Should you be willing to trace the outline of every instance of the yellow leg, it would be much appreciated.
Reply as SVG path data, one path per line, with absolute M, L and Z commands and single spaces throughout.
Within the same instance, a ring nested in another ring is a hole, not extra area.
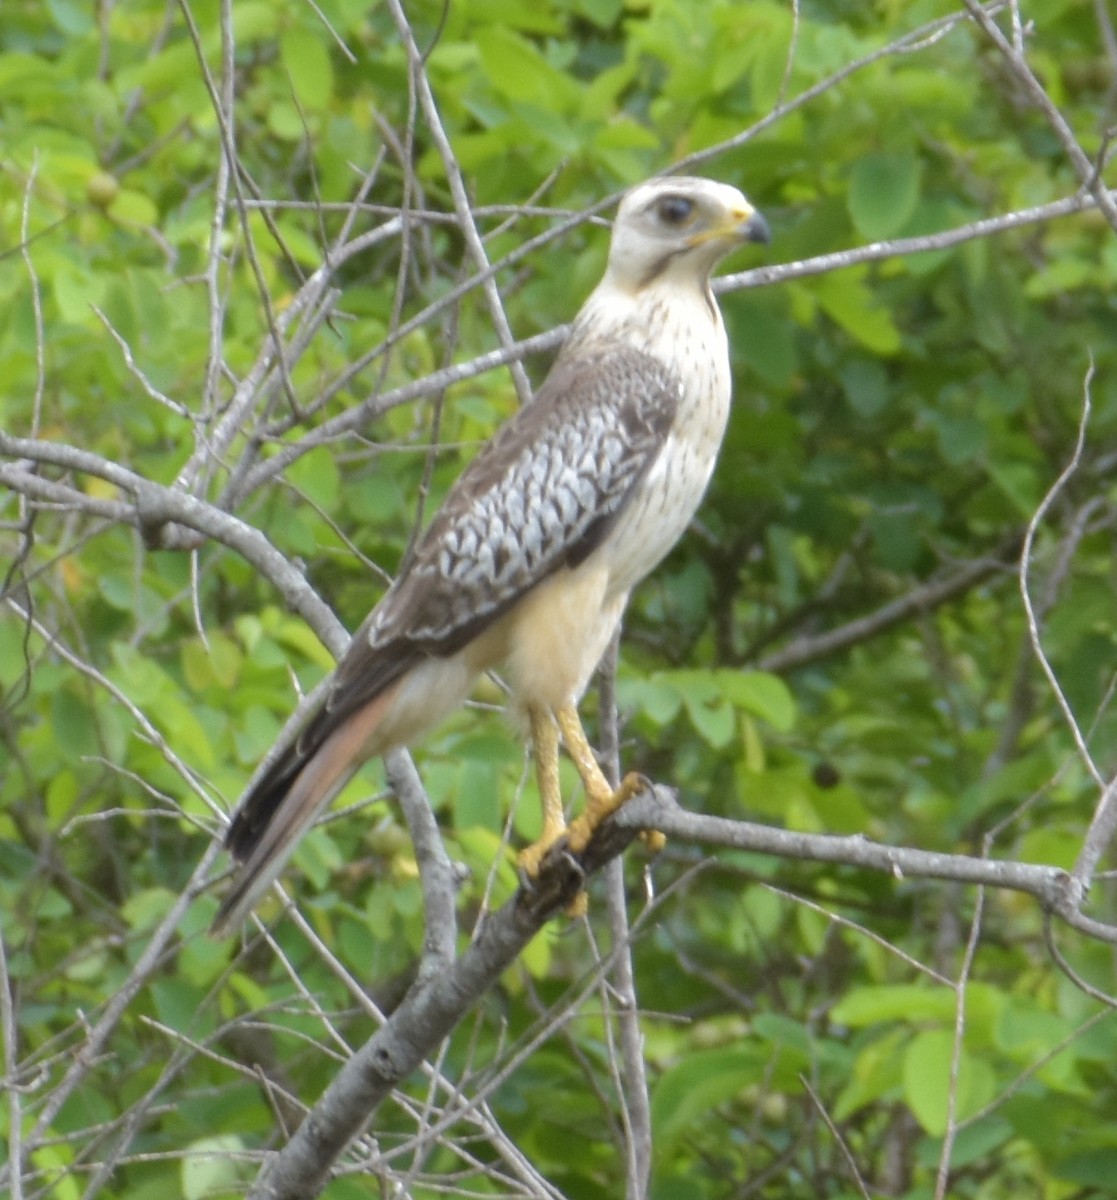
M 543 709 L 532 708 L 529 712 L 533 755 L 535 761 L 542 808 L 543 826 L 539 839 L 519 854 L 519 866 L 530 877 L 537 875 L 540 864 L 547 851 L 566 831 L 561 795 L 559 772 L 559 731 L 550 713 Z
M 566 705 L 555 714 L 568 752 L 582 779 L 587 795 L 586 810 L 568 827 L 569 845 L 572 852 L 579 853 L 585 848 L 599 824 L 625 802 L 643 790 L 646 785 L 642 777 L 634 773 L 628 774 L 615 790 L 602 772 L 586 736 L 576 709 L 573 705 Z

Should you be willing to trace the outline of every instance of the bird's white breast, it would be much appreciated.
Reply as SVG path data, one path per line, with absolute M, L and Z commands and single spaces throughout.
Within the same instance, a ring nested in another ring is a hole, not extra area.
M 719 310 L 704 288 L 700 297 L 692 290 L 681 293 L 674 286 L 654 295 L 642 294 L 640 304 L 625 324 L 624 337 L 641 349 L 666 361 L 679 380 L 680 392 L 676 416 L 661 453 L 641 482 L 600 554 L 608 557 L 610 597 L 627 592 L 656 567 L 681 537 L 700 504 L 714 468 L 727 423 L 731 397 L 731 376 L 726 334 Z
M 677 284 L 644 289 L 638 296 L 610 289 L 607 282 L 597 289 L 579 317 L 611 340 L 619 339 L 664 361 L 679 387 L 677 411 L 664 445 L 601 545 L 575 568 L 561 570 L 531 591 L 499 625 L 499 647 L 493 638 L 492 658 L 501 664 L 519 707 L 543 706 L 552 709 L 579 698 L 620 621 L 629 592 L 661 561 L 682 535 L 697 510 L 713 470 L 728 419 L 731 383 L 727 341 L 719 310 L 704 287 L 680 291 Z

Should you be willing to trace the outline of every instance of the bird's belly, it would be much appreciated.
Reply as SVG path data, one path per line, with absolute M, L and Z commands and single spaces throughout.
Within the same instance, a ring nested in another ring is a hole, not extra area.
M 574 569 L 561 568 L 529 592 L 501 621 L 499 655 L 494 663 L 510 687 L 516 707 L 544 707 L 553 711 L 567 704 L 576 703 L 584 691 L 619 622 L 628 596 L 612 593 L 608 569 L 596 553 Z
M 478 640 L 477 649 L 486 661 L 476 663 L 479 670 L 495 667 L 507 680 L 515 703 L 521 710 L 534 706 L 554 709 L 579 700 L 620 622 L 631 589 L 653 570 L 680 538 L 698 508 L 715 463 L 728 410 L 727 388 L 722 402 L 712 406 L 705 422 L 692 422 L 683 434 L 672 434 L 625 509 L 597 549 L 575 569 L 561 568 L 535 587 Z
M 477 671 L 466 653 L 462 651 L 446 658 L 432 658 L 419 663 L 391 687 L 391 698 L 364 747 L 364 757 L 382 754 L 395 747 L 412 745 L 465 702 L 476 681 Z

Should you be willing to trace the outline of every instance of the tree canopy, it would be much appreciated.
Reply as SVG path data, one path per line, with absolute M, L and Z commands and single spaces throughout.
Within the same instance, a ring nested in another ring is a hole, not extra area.
M 363 1046 L 390 1059 L 405 1019 L 432 1038 L 386 1079 L 384 1101 L 318 1162 L 329 1200 L 361 1196 L 840 1200 L 864 1197 L 1073 1200 L 1111 1194 L 1117 1173 L 1113 884 L 1106 872 L 1117 753 L 1113 450 L 1117 421 L 1117 195 L 1107 185 L 1117 91 L 1117 29 L 1104 2 L 661 0 L 132 1 L 98 6 L 50 0 L 6 7 L 0 30 L 0 861 L 0 998 L 5 1188 L 15 1198 L 289 1195 L 264 1166 Z M 224 816 L 299 700 L 323 678 L 465 462 L 538 381 L 605 260 L 608 218 L 623 188 L 668 169 L 740 185 L 772 225 L 772 246 L 739 252 L 718 285 L 733 350 L 736 402 L 719 467 L 695 527 L 632 601 L 619 653 L 584 706 L 605 756 L 675 792 L 681 809 L 664 852 L 601 850 L 587 920 L 525 923 L 514 851 L 538 831 L 534 784 L 494 680 L 413 753 L 363 770 L 300 848 L 276 893 L 242 939 L 208 940 Z M 478 988 L 437 1025 L 437 984 L 474 971 Z M 789 841 L 767 843 L 747 822 L 785 829 Z

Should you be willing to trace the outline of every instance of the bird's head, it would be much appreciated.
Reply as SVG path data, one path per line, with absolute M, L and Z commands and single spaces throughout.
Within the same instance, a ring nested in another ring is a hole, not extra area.
M 726 253 L 744 242 L 768 242 L 770 233 L 766 222 L 736 187 L 709 179 L 683 176 L 657 178 L 631 188 L 621 201 L 615 220 L 608 262 L 608 277 L 615 286 L 634 293 L 669 274 L 674 280 L 704 287 L 713 268 Z

